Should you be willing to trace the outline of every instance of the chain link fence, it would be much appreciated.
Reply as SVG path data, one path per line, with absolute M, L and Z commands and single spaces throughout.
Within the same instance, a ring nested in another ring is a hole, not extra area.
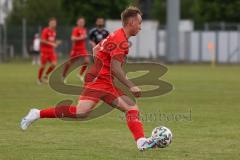
M 205 25 L 204 29 L 200 30 L 197 29 L 192 31 L 183 32 L 179 32 L 179 45 L 178 62 L 191 63 L 213 62 L 220 63 L 240 63 L 240 24 L 235 24 L 214 23 Z M 30 52 L 30 46 L 32 45 L 34 34 L 39 33 L 43 28 L 43 26 L 28 26 L 24 25 L 20 26 L 8 26 L 0 25 L 0 61 L 7 61 L 15 57 L 25 58 Z M 159 26 L 154 30 L 150 27 L 142 27 L 141 33 L 137 36 L 129 39 L 133 42 L 133 46 L 130 50 L 130 54 L 129 55 L 131 59 L 147 59 L 151 61 L 165 61 L 167 56 L 166 49 L 166 42 L 167 36 L 165 30 L 165 26 Z M 61 40 L 62 44 L 56 49 L 59 58 L 66 58 L 69 54 L 71 47 L 71 42 L 70 37 L 73 26 L 57 26 L 57 39 Z M 117 26 L 121 25 L 117 23 Z M 89 45 L 88 48 L 90 50 Z

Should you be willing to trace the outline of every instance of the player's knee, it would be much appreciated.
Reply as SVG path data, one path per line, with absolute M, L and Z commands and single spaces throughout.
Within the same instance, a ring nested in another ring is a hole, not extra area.
M 132 110 L 139 110 L 137 105 L 133 105 L 135 106 L 130 106 L 127 111 Z
M 77 112 L 77 117 L 80 118 L 87 118 L 91 112 L 91 110 L 84 110 L 86 111 Z
M 88 117 L 89 114 L 85 113 L 81 113 L 77 114 L 78 119 L 79 118 L 83 118 L 83 119 Z
M 44 67 L 46 66 L 42 64 L 40 67 L 42 69 L 46 68 Z
M 52 66 L 54 67 L 58 64 L 55 62 L 51 64 L 53 65 Z
M 92 109 L 90 108 L 85 108 L 78 106 L 77 109 L 77 117 L 84 118 L 85 118 L 91 113 Z
M 51 66 L 54 66 L 54 68 L 57 64 L 57 62 L 53 62 L 52 61 Z
M 129 106 L 123 109 L 123 112 L 128 112 L 130 110 L 135 110 L 139 111 L 138 106 L 136 105 L 132 106 Z

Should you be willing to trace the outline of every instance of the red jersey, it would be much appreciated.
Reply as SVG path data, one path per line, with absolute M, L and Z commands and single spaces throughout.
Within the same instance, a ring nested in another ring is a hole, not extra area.
M 75 41 L 73 43 L 72 50 L 76 51 L 80 51 L 84 50 L 85 52 L 86 48 L 86 39 L 81 40 Z M 87 35 L 87 32 L 85 28 L 83 28 L 75 27 L 74 29 L 73 27 L 72 36 L 77 37 L 81 37 L 79 36 L 85 35 L 83 36 Z
M 123 64 L 128 53 L 129 48 L 128 41 L 128 40 L 122 27 L 111 34 L 99 43 L 101 47 L 100 52 L 99 50 L 96 54 L 95 60 L 93 65 L 86 76 L 86 83 L 91 82 L 103 82 L 112 83 L 113 75 L 112 77 L 111 71 L 110 64 L 111 66 L 111 61 L 113 58 L 119 61 Z
M 41 40 L 49 41 L 50 42 L 55 42 L 56 38 L 56 31 L 48 27 L 44 28 L 41 34 Z M 54 47 L 48 44 L 42 43 L 41 43 L 40 47 L 41 53 L 50 53 L 48 52 L 54 53 Z

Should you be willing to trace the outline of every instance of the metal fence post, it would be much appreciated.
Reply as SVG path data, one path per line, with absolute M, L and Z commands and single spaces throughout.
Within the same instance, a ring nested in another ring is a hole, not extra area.
M 231 50 L 230 52 L 231 47 L 230 49 L 231 45 L 230 40 L 230 32 L 227 32 L 227 63 L 230 63 L 231 59 L 231 52 L 230 54 Z
M 2 25 L 0 25 L 0 62 L 2 62 L 3 46 L 2 43 L 2 35 L 3 37 L 2 30 Z
M 185 35 L 185 43 L 184 50 L 185 54 L 184 52 L 185 62 L 191 63 L 191 52 L 190 54 L 191 50 L 191 33 L 193 32 L 190 31 L 188 31 L 184 33 Z
M 216 31 L 215 36 L 215 44 L 216 42 L 215 49 L 215 62 L 218 63 L 219 63 L 219 31 Z
M 27 51 L 27 47 L 26 49 L 27 45 L 27 41 L 26 34 L 27 34 L 26 29 L 27 28 L 26 25 L 26 20 L 24 17 L 22 20 L 22 57 L 24 58 L 28 58 L 29 57 Z
M 202 39 L 202 31 L 199 31 L 199 62 L 202 62 L 202 56 L 203 52 L 202 41 L 203 37 Z
M 3 61 L 6 60 L 7 50 L 7 26 L 5 23 L 3 26 L 3 51 L 2 58 L 3 56 Z
M 238 25 L 238 63 L 240 63 L 240 25 Z
M 156 58 L 159 59 L 160 58 L 159 47 L 159 23 L 156 31 L 156 48 L 155 46 Z

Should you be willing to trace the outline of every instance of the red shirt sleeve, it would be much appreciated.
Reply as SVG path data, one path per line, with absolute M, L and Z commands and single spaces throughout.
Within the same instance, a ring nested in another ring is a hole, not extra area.
M 78 37 L 78 32 L 77 28 L 74 28 L 72 31 L 72 36 Z
M 45 29 L 42 31 L 41 38 L 43 40 L 48 40 L 48 31 L 49 30 Z

